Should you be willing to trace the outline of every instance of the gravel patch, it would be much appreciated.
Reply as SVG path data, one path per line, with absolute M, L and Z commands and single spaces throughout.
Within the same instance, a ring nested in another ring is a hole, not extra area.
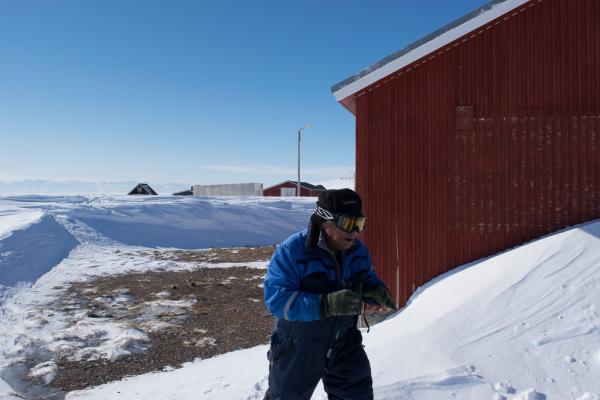
M 69 306 L 76 304 L 91 318 L 108 319 L 123 321 L 146 335 L 148 339 L 133 346 L 129 355 L 121 356 L 114 360 L 102 359 L 88 361 L 56 360 L 55 378 L 50 385 L 66 392 L 121 379 L 125 377 L 179 366 L 183 363 L 199 358 L 204 359 L 235 350 L 253 347 L 268 342 L 273 324 L 273 317 L 267 312 L 263 302 L 262 282 L 266 271 L 243 267 L 225 268 L 204 268 L 192 271 L 135 273 L 104 277 L 88 282 L 73 284 L 62 300 Z M 261 248 L 215 249 L 198 251 L 164 251 L 153 253 L 157 258 L 191 262 L 237 262 L 267 260 L 273 252 L 273 247 Z

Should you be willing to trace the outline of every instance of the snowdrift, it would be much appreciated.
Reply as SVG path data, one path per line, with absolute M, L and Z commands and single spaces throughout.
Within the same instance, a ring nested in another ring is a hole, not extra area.
M 33 209 L 43 211 L 73 223 L 82 222 L 109 240 L 125 244 L 149 247 L 204 248 L 211 247 L 268 245 L 278 242 L 305 225 L 308 217 L 314 209 L 315 199 L 311 198 L 217 197 L 143 196 L 55 196 L 30 195 L 20 196 L 0 197 L 0 217 L 4 213 L 16 218 Z M 17 228 L 7 224 L 6 232 Z M 0 239 L 3 231 L 0 227 Z
M 420 289 L 406 308 L 395 317 L 381 324 L 365 342 L 373 354 L 373 366 L 377 373 L 377 385 L 381 387 L 381 398 L 442 399 L 454 392 L 463 394 L 461 398 L 570 399 L 597 398 L 600 389 L 600 323 L 600 223 L 596 222 L 553 235 L 485 260 L 467 265 L 442 277 Z M 388 351 L 393 344 L 396 351 Z
M 308 217 L 314 208 L 315 199 L 305 199 L 299 203 L 283 200 L 246 197 L 248 198 L 212 198 L 202 197 L 178 199 L 171 197 L 152 199 L 124 199 L 111 197 L 98 199 L 74 210 L 69 214 L 70 218 L 80 221 L 110 239 L 124 244 L 148 247 L 173 247 L 186 249 L 216 247 L 270 245 L 288 236 L 307 223 Z
M 63 260 L 78 243 L 76 239 L 50 215 L 45 214 L 38 220 L 21 229 L 14 230 L 0 240 L 0 287 L 14 286 L 17 282 L 33 282 Z
M 254 197 L 186 198 L 175 196 L 54 196 L 29 195 L 23 196 L 0 197 L 0 286 L 13 286 L 18 282 L 32 282 L 61 262 L 78 243 L 88 242 L 133 245 L 147 247 L 170 247 L 188 249 L 219 247 L 268 245 L 275 244 L 306 225 L 309 216 L 314 208 L 315 198 L 286 199 Z

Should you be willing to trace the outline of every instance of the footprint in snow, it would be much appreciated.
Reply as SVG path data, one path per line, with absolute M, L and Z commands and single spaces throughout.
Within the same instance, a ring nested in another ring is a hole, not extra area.
M 498 382 L 493 385 L 495 390 L 501 394 L 512 394 L 516 393 L 516 389 L 513 387 L 507 382 L 500 381 L 502 382 Z
M 547 400 L 547 396 L 545 394 L 538 392 L 534 389 L 530 389 L 526 391 L 519 394 L 515 397 L 512 397 L 511 400 Z
M 252 388 L 251 392 L 247 398 L 245 399 L 248 400 L 262 400 L 266 391 L 268 387 L 268 378 L 269 377 L 265 376 L 260 381 L 255 383 Z

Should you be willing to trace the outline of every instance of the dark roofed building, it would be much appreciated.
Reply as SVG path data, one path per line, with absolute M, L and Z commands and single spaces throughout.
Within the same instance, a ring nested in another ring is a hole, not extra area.
M 296 196 L 297 188 L 297 181 L 288 180 L 269 187 L 268 187 L 263 190 L 263 196 L 272 196 L 279 197 Z M 307 182 L 301 182 L 300 195 L 307 197 L 316 197 L 322 191 L 326 189 L 323 185 L 314 185 Z
M 182 196 L 192 196 L 193 194 L 193 189 L 191 186 L 190 189 L 181 191 L 179 192 L 173 193 L 173 195 Z
M 139 183 L 138 185 L 131 190 L 128 194 L 129 195 L 158 195 L 148 184 L 144 183 Z

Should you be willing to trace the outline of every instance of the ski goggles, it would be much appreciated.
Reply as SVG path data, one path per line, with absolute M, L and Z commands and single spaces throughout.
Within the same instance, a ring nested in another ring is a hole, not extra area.
M 346 232 L 351 233 L 355 231 L 360 233 L 363 229 L 366 221 L 366 217 L 355 217 L 342 215 L 337 217 L 333 220 L 338 228 Z
M 325 220 L 334 222 L 337 227 L 342 230 L 346 232 L 351 233 L 355 231 L 360 232 L 364 229 L 364 225 L 367 217 L 362 216 L 358 216 L 336 215 L 329 211 L 317 206 L 315 212 L 315 214 Z

